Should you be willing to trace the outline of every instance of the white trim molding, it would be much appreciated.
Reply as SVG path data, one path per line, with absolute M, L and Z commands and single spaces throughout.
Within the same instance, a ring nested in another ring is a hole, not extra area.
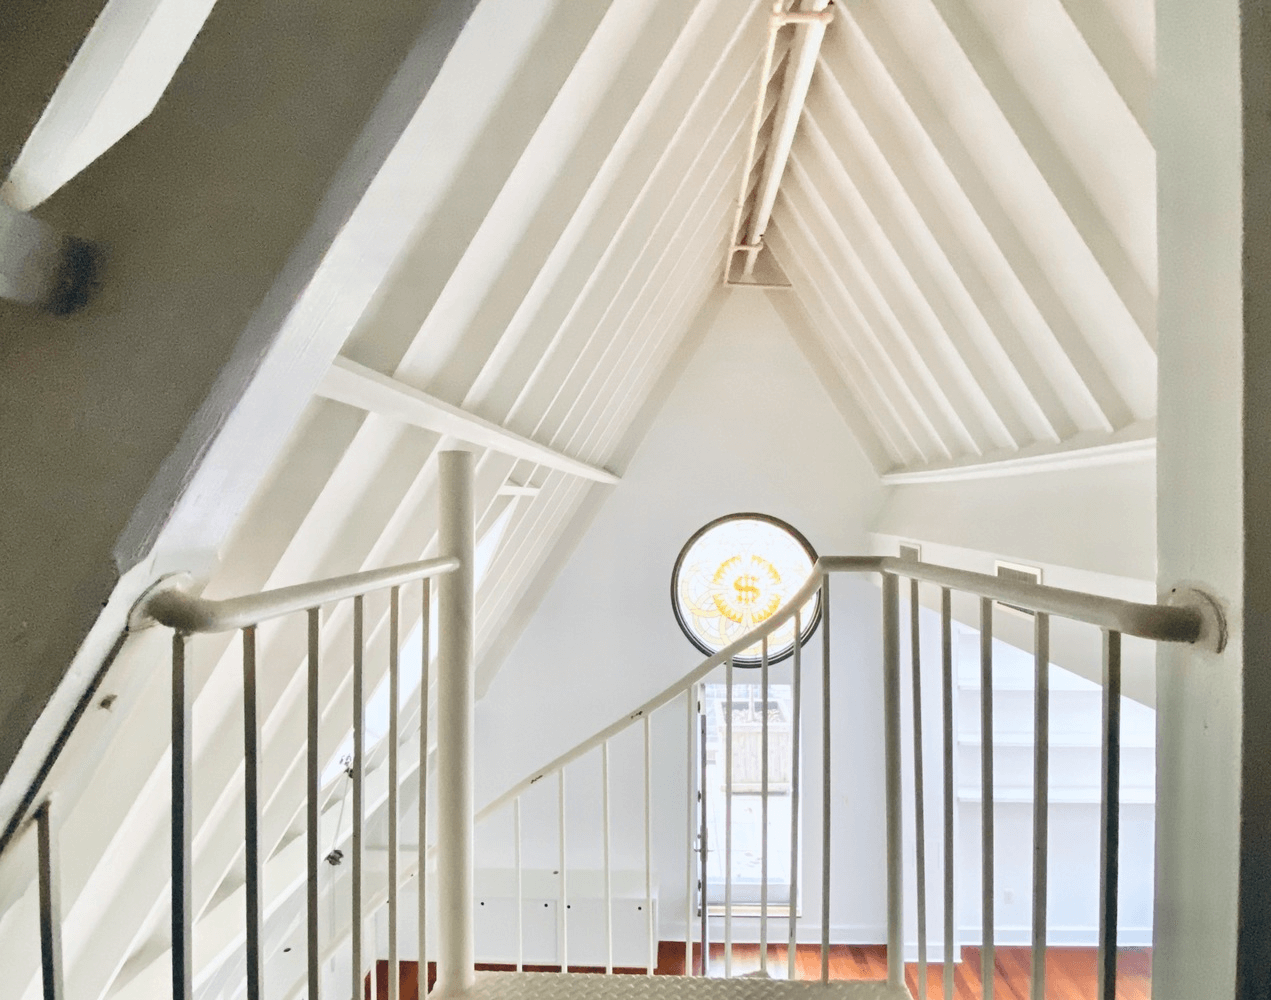
M 883 486 L 943 483 L 979 479 L 995 478 L 1155 460 L 1156 440 L 1153 426 L 1151 434 L 1095 444 L 1074 443 L 1069 446 L 1030 453 L 1021 452 L 993 460 L 939 466 L 914 470 L 886 473 L 881 476 Z

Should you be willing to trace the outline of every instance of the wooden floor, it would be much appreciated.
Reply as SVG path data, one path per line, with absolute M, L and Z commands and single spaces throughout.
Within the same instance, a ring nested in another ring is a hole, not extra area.
M 1095 1000 L 1095 948 L 1051 948 L 1046 961 L 1047 1000 Z M 838 980 L 883 979 L 886 975 L 886 952 L 883 946 L 857 946 L 837 945 L 830 948 L 830 978 Z M 1031 961 L 1029 948 L 997 947 L 994 982 L 995 1000 L 1028 1000 Z M 936 1000 L 980 1000 L 982 992 L 980 949 L 967 947 L 962 951 L 963 961 L 955 967 L 955 998 L 943 997 L 941 963 L 929 964 L 928 999 Z M 1151 949 L 1124 949 L 1118 959 L 1117 1000 L 1150 1000 Z M 680 942 L 661 942 L 657 975 L 682 975 L 684 971 L 684 946 Z M 820 954 L 817 945 L 801 945 L 796 952 L 796 976 L 801 979 L 814 979 L 820 976 Z M 738 976 L 759 969 L 758 945 L 735 944 L 733 951 L 733 973 Z M 418 968 L 415 962 L 401 962 L 400 1000 L 418 1000 Z M 380 961 L 376 969 L 377 991 L 373 998 L 368 977 L 366 1000 L 384 1000 L 387 996 L 387 962 Z M 769 952 L 770 975 L 784 977 L 786 969 L 786 947 L 774 945 Z M 713 944 L 710 950 L 709 974 L 723 975 L 723 944 Z M 911 992 L 918 997 L 916 964 L 907 965 L 907 979 Z M 701 949 L 694 950 L 694 974 L 701 974 Z M 559 966 L 526 966 L 526 971 L 559 971 Z M 510 971 L 513 966 L 477 965 L 481 970 Z M 604 972 L 599 968 L 570 966 L 570 972 Z M 644 974 L 644 969 L 618 969 L 617 974 Z M 435 964 L 429 963 L 429 986 L 435 979 Z

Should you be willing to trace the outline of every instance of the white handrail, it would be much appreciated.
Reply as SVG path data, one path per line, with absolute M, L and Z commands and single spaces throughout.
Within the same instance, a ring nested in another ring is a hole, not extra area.
M 640 719 L 669 703 L 719 666 L 740 655 L 785 625 L 814 596 L 827 574 L 852 572 L 892 574 L 935 584 L 985 598 L 1151 640 L 1173 642 L 1196 642 L 1202 635 L 1206 613 L 1198 607 L 1146 604 L 885 556 L 822 556 L 817 560 L 807 580 L 777 613 L 726 647 L 707 658 L 682 677 L 624 717 L 559 756 L 488 803 L 476 813 L 476 821 L 483 820 L 540 781 L 604 743 Z
M 458 558 L 444 557 L 407 563 L 221 600 L 206 599 L 190 592 L 191 578 L 183 573 L 162 578 L 142 596 L 130 615 L 129 628 L 135 630 L 154 624 L 164 625 L 186 634 L 222 632 L 249 626 L 290 613 L 308 610 L 319 605 L 364 594 L 371 591 L 450 573 L 460 568 Z

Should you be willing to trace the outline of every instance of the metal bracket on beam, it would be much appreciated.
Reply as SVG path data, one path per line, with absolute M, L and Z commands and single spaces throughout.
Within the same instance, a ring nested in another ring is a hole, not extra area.
M 832 4 L 822 11 L 791 11 L 773 12 L 772 18 L 773 23 L 779 26 L 794 24 L 821 24 L 828 25 L 834 19 L 834 8 Z
M 75 312 L 86 304 L 95 285 L 100 267 L 100 253 L 95 245 L 83 239 L 58 233 L 53 227 L 29 214 L 0 202 L 0 297 L 63 315 Z

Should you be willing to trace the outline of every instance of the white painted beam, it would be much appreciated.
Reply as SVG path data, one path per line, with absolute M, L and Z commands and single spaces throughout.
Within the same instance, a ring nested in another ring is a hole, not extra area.
M 587 464 L 501 427 L 383 374 L 344 357 L 337 357 L 316 391 L 320 396 L 502 453 L 596 482 L 614 484 L 620 478 L 607 470 Z

